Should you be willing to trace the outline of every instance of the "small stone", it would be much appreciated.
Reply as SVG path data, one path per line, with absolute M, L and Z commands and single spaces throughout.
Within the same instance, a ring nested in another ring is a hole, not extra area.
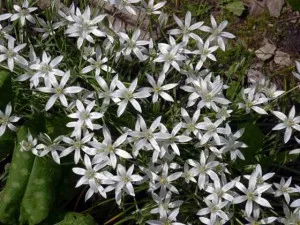
M 290 58 L 290 55 L 284 52 L 280 51 L 276 51 L 275 53 L 274 62 L 279 65 L 285 66 L 289 66 L 293 63 L 292 62 Z

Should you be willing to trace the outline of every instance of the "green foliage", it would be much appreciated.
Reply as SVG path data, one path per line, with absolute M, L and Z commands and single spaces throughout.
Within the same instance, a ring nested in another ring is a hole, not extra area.
M 243 12 L 245 9 L 245 7 L 242 1 L 238 0 L 231 2 L 225 5 L 225 9 L 226 9 L 230 12 L 237 16 L 241 16 Z
M 7 129 L 5 133 L 0 137 L 0 161 L 4 159 L 9 154 L 13 152 L 15 139 L 15 133 Z
M 264 135 L 259 126 L 252 121 L 251 120 L 246 122 L 238 123 L 238 127 L 239 129 L 244 128 L 245 130 L 243 136 L 239 139 L 249 147 L 242 149 L 242 154 L 244 155 L 245 159 L 246 160 L 239 160 L 236 162 L 237 168 L 241 169 L 243 168 L 245 169 L 247 165 L 256 164 L 258 161 L 257 155 L 258 156 L 263 146 L 264 136 Z
M 298 0 L 288 0 L 288 2 L 294 11 L 295 10 L 300 10 L 300 1 Z
M 0 97 L 0 110 L 4 111 L 6 106 L 11 100 L 12 102 L 13 93 L 12 88 L 11 73 L 3 70 L 1 71 L 0 72 Z
M 54 199 L 56 188 L 59 182 L 61 173 L 60 166 L 53 162 L 52 158 L 42 158 L 36 157 L 33 166 L 24 196 L 22 201 L 20 218 L 21 224 L 26 224 L 33 225 L 39 223 L 47 217 L 52 207 L 52 205 L 55 199 Z
M 22 126 L 17 133 L 17 137 L 15 147 L 7 181 L 4 189 L 1 193 L 0 198 L 0 222 L 7 224 L 17 224 L 18 218 L 19 218 L 20 206 L 28 181 L 31 172 L 35 157 L 32 152 L 28 152 L 20 151 L 21 147 L 20 142 L 24 140 L 27 140 L 28 130 L 33 134 L 35 134 L 39 131 L 44 130 L 44 125 L 43 118 L 36 116 L 34 120 L 28 121 L 28 123 Z
M 95 221 L 93 219 L 90 215 L 86 215 L 78 213 L 72 212 L 70 212 L 66 214 L 63 221 L 59 222 L 57 225 L 91 225 L 96 225 Z
M 188 3 L 186 7 L 187 7 L 187 11 L 188 10 L 191 12 L 192 16 L 200 16 L 200 17 L 208 13 L 211 8 L 211 6 L 209 4 L 205 3 L 196 4 L 194 3 Z
M 13 94 L 12 89 L 11 74 L 8 72 L 4 71 L 0 71 L 0 110 L 4 111 L 7 104 L 12 100 Z M 15 133 L 8 129 L 7 129 L 5 133 L 0 137 L 0 161 L 5 158 L 8 154 L 12 153 L 14 148 L 15 134 Z
M 18 220 L 20 205 L 29 177 L 31 171 L 35 156 L 30 152 L 21 152 L 20 149 L 21 148 L 20 143 L 22 140 L 27 139 L 28 127 L 24 126 L 20 128 L 17 134 L 17 142 L 14 151 L 8 178 L 7 182 L 4 189 L 1 194 L 0 199 L 1 204 L 0 205 L 0 221 L 5 224 L 16 224 Z

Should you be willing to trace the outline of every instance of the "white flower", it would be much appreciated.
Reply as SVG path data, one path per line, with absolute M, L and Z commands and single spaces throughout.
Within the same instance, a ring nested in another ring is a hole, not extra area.
M 250 111 L 251 109 L 258 113 L 259 114 L 268 114 L 264 109 L 259 106 L 260 105 L 267 102 L 268 100 L 267 98 L 263 97 L 262 97 L 257 93 L 254 92 L 256 91 L 255 87 L 251 87 L 243 90 L 242 97 L 245 103 L 238 103 L 239 110 L 241 108 L 245 108 L 246 112 L 246 113 L 250 113 Z
M 177 145 L 177 143 L 184 143 L 190 141 L 192 138 L 188 136 L 184 135 L 177 135 L 177 134 L 180 130 L 182 127 L 182 123 L 180 122 L 175 125 L 173 129 L 169 135 L 169 138 L 165 139 L 162 140 L 162 150 L 163 148 L 166 152 L 169 146 L 170 146 L 175 154 L 180 155 L 180 151 Z
M 224 51 L 225 51 L 225 44 L 224 40 L 225 38 L 229 38 L 231 39 L 236 37 L 232 34 L 227 32 L 222 31 L 224 30 L 228 23 L 228 21 L 224 21 L 218 26 L 214 17 L 213 18 L 212 14 L 210 18 L 212 27 L 209 27 L 205 26 L 201 27 L 201 30 L 207 32 L 211 33 L 210 37 L 208 38 L 212 41 L 216 41 L 219 47 Z
M 190 135 L 191 131 L 195 136 L 199 137 L 199 129 L 195 126 L 199 123 L 198 122 L 200 115 L 200 109 L 197 109 L 194 113 L 192 119 L 189 115 L 187 111 L 183 108 L 181 108 L 181 117 L 183 118 L 185 122 L 182 123 L 182 127 L 186 129 L 184 133 L 187 135 Z
M 12 107 L 10 101 L 6 106 L 4 114 L 0 109 L 0 137 L 5 133 L 7 126 L 10 130 L 15 131 L 18 129 L 12 124 L 18 122 L 20 119 L 20 117 L 15 116 L 11 116 L 12 111 Z
M 115 4 L 116 6 L 119 10 L 126 9 L 129 13 L 133 15 L 137 15 L 137 14 L 134 8 L 131 4 L 133 3 L 137 3 L 141 1 L 142 0 L 109 0 L 111 4 Z
M 219 162 L 215 161 L 207 161 L 207 157 L 204 152 L 205 151 L 201 151 L 200 157 L 200 161 L 198 162 L 192 159 L 187 160 L 187 163 L 193 167 L 191 170 L 191 174 L 194 176 L 198 176 L 198 186 L 200 190 L 204 189 L 206 184 L 208 183 L 208 176 L 213 180 L 219 179 L 217 174 L 213 171 L 219 164 Z
M 216 61 L 216 59 L 214 55 L 212 53 L 218 49 L 218 46 L 211 46 L 210 48 L 210 39 L 207 39 L 203 45 L 203 42 L 198 41 L 197 44 L 198 50 L 193 51 L 194 54 L 198 54 L 200 55 L 200 59 L 196 66 L 196 71 L 199 71 L 202 67 L 207 58 L 212 59 L 210 60 Z
M 220 218 L 225 220 L 229 220 L 229 218 L 225 212 L 221 209 L 224 208 L 228 203 L 228 201 L 222 201 L 216 198 L 211 199 L 213 200 L 204 199 L 205 204 L 206 202 L 207 208 L 204 208 L 198 211 L 197 214 L 198 216 L 202 216 L 208 214 L 210 214 L 210 217 L 211 223 L 217 222 L 216 221 L 219 216 Z
M 172 174 L 168 175 L 169 166 L 166 162 L 162 167 L 161 175 L 156 174 L 152 173 L 152 177 L 154 184 L 150 186 L 150 191 L 152 191 L 152 192 L 160 188 L 160 195 L 166 194 L 168 190 L 174 193 L 179 194 L 179 192 L 177 189 L 172 183 L 174 181 L 181 177 L 183 173 L 181 172 L 176 172 Z M 155 182 L 156 180 L 156 184 Z
M 35 20 L 33 16 L 29 14 L 31 13 L 36 10 L 37 10 L 37 7 L 29 7 L 29 4 L 27 0 L 24 0 L 21 7 L 17 5 L 15 5 L 13 6 L 15 10 L 18 13 L 12 14 L 12 16 L 10 18 L 11 21 L 14 21 L 20 19 L 21 25 L 22 26 L 26 25 L 25 24 L 25 20 L 27 20 L 34 24 L 35 24 Z
M 141 115 L 138 115 L 138 121 L 137 121 L 141 130 L 141 131 L 137 130 L 131 131 L 128 132 L 129 135 L 136 138 L 136 140 L 134 144 L 134 154 L 136 157 L 139 151 L 139 150 L 145 147 L 150 143 L 152 147 L 155 151 L 154 150 L 155 154 L 153 152 L 153 157 L 152 159 L 154 163 L 157 159 L 157 157 L 160 152 L 160 147 L 157 141 L 158 137 L 160 139 L 165 139 L 169 137 L 169 135 L 162 132 L 155 132 L 159 125 L 161 120 L 161 116 L 157 118 L 154 120 L 149 128 L 147 128 L 145 121 Z
M 138 30 L 135 30 L 130 39 L 126 33 L 120 32 L 119 35 L 121 40 L 119 41 L 121 42 L 123 46 L 121 50 L 121 51 L 124 56 L 128 56 L 133 52 L 138 57 L 139 61 L 144 61 L 147 57 L 144 56 L 142 52 L 144 46 L 149 44 L 149 41 L 142 40 L 138 40 L 138 37 L 139 39 L 141 33 L 140 29 L 136 29 Z
M 53 36 L 55 33 L 54 29 L 55 31 L 58 27 L 58 24 L 56 23 L 53 24 L 51 21 L 45 21 L 41 18 L 37 17 L 37 20 L 39 24 L 41 27 L 38 27 L 32 28 L 36 31 L 42 33 L 42 37 L 41 40 L 44 40 L 50 36 Z
M 71 152 L 75 151 L 74 157 L 74 161 L 76 165 L 79 161 L 81 157 L 80 150 L 84 151 L 86 154 L 93 155 L 95 154 L 95 149 L 92 148 L 85 145 L 91 140 L 92 136 L 93 138 L 94 133 L 88 133 L 83 137 L 81 139 L 81 136 L 75 136 L 75 138 L 74 139 L 64 136 L 63 139 L 64 142 L 70 146 L 66 148 L 65 148 L 60 155 L 60 158 L 70 154 Z
M 101 74 L 101 70 L 102 70 L 109 73 L 115 73 L 115 71 L 110 67 L 106 65 L 106 64 L 108 60 L 107 56 L 102 58 L 102 53 L 100 48 L 98 47 L 97 46 L 96 53 L 96 60 L 92 59 L 94 58 L 90 58 L 87 60 L 90 64 L 82 69 L 81 73 L 85 74 L 86 73 L 91 72 L 89 71 L 95 70 L 95 76 L 97 77 Z
M 284 216 L 286 217 L 279 217 L 278 220 L 281 223 L 285 225 L 292 225 L 296 224 L 300 222 L 300 212 L 299 208 L 297 208 L 292 212 L 290 211 L 288 206 L 285 204 L 283 204 L 283 208 Z
M 37 151 L 38 149 L 39 155 L 37 156 L 43 157 L 49 153 L 50 152 L 53 159 L 57 164 L 60 164 L 60 158 L 58 152 L 58 151 L 62 151 L 65 149 L 64 147 L 60 145 L 62 138 L 63 137 L 59 136 L 52 141 L 52 139 L 45 133 L 39 135 L 39 139 L 45 143 L 43 144 L 38 144 L 36 147 Z
M 117 116 L 120 117 L 124 112 L 127 106 L 128 102 L 130 102 L 133 107 L 139 112 L 142 112 L 141 106 L 139 104 L 136 99 L 146 98 L 150 96 L 150 93 L 144 90 L 143 91 L 139 91 L 135 93 L 134 92 L 137 86 L 138 79 L 137 78 L 130 84 L 129 88 L 126 88 L 122 82 L 118 80 L 116 80 L 116 84 L 119 89 L 115 91 L 111 94 L 112 97 L 121 98 L 123 98 L 124 99 L 117 103 L 119 106 L 117 112 Z
M 165 79 L 165 75 L 163 72 L 158 78 L 157 82 L 156 83 L 152 75 L 146 74 L 148 82 L 151 84 L 152 88 L 148 88 L 148 87 L 142 89 L 142 90 L 144 89 L 151 93 L 152 92 L 153 92 L 152 97 L 152 102 L 154 103 L 158 101 L 158 97 L 161 96 L 164 100 L 172 102 L 175 100 L 166 92 L 165 91 L 169 90 L 177 86 L 179 84 L 175 83 L 167 84 L 162 86 L 163 83 Z
M 105 18 L 106 14 L 101 15 L 101 14 L 96 17 L 92 19 L 91 18 L 91 11 L 89 6 L 87 6 L 87 7 L 83 13 L 81 13 L 79 8 L 76 9 L 76 14 L 70 14 L 71 18 L 66 17 L 66 20 L 67 19 L 71 20 L 72 24 L 68 25 L 68 29 L 64 32 L 70 36 L 68 37 L 78 37 L 77 42 L 77 48 L 80 49 L 82 45 L 84 40 L 86 40 L 90 42 L 90 43 L 94 43 L 94 39 L 93 38 L 90 34 L 92 34 L 98 37 L 105 37 L 106 33 L 102 31 L 100 31 L 98 26 L 96 25 L 99 23 Z
M 217 114 L 216 117 L 218 119 L 222 119 L 224 121 L 231 116 L 230 114 L 234 111 L 232 110 L 227 110 L 229 109 L 225 106 L 220 107 L 222 108 L 218 108 Z
M 272 225 L 274 221 L 277 220 L 277 217 L 270 217 L 259 219 L 260 217 L 260 210 L 255 210 L 253 214 L 254 214 L 253 217 L 248 217 L 244 218 L 250 223 L 244 224 L 247 225 L 256 225 L 271 224 L 272 222 Z
M 11 25 L 5 26 L 7 27 L 2 27 L 1 23 L 0 26 L 0 45 L 3 45 L 4 43 L 5 38 L 7 41 L 9 38 L 13 38 L 9 33 L 13 28 L 13 26 Z M 4 15 L 3 13 L 2 15 Z M 0 16 L 1 17 L 1 14 Z M 1 19 L 0 20 L 1 22 Z
M 31 79 L 32 80 L 39 80 L 39 78 L 43 78 L 44 79 L 44 83 L 46 87 L 51 87 L 51 83 L 55 83 L 55 75 L 59 76 L 63 76 L 64 74 L 64 72 L 56 68 L 62 60 L 64 56 L 60 56 L 56 57 L 52 60 L 51 61 L 51 56 L 48 57 L 46 52 L 44 51 L 43 50 L 42 56 L 42 60 L 41 62 L 37 61 L 36 64 L 32 64 L 29 68 L 37 71 Z
M 184 46 L 187 44 L 184 42 L 182 42 L 174 46 L 164 43 L 159 43 L 158 46 L 160 53 L 156 59 L 154 59 L 154 62 L 160 62 L 160 63 L 164 62 L 163 71 L 163 73 L 166 73 L 169 69 L 171 65 L 178 71 L 180 71 L 180 66 L 179 68 L 178 62 L 185 60 L 186 60 L 186 56 L 180 54 L 179 50 Z
M 92 130 L 96 129 L 96 130 L 101 128 L 101 126 L 97 124 L 93 124 L 92 120 L 98 119 L 104 116 L 103 115 L 103 114 L 99 112 L 91 112 L 95 105 L 95 101 L 90 102 L 87 106 L 86 109 L 83 104 L 80 100 L 76 100 L 76 104 L 77 110 L 76 112 L 68 115 L 68 117 L 75 119 L 77 119 L 77 121 L 73 122 L 69 122 L 66 127 L 74 127 L 74 131 L 72 135 L 79 135 L 81 132 L 81 128 L 85 128 L 86 127 Z
M 177 220 L 176 218 L 179 213 L 179 208 L 176 208 L 167 215 L 163 216 L 165 217 L 160 218 L 160 220 L 149 220 L 145 222 L 149 224 L 150 225 L 183 225 L 185 224 L 175 221 Z
M 145 11 L 147 15 L 157 15 L 161 14 L 161 11 L 157 10 L 159 9 L 163 7 L 164 7 L 164 6 L 167 2 L 168 1 L 158 2 L 158 3 L 154 5 L 154 0 L 148 0 L 148 4 L 144 1 L 146 0 L 142 0 L 142 4 L 143 8 Z
M 249 180 L 248 189 L 239 181 L 236 181 L 236 187 L 245 194 L 234 198 L 233 203 L 236 204 L 246 201 L 248 201 L 246 203 L 245 210 L 247 217 L 250 217 L 252 213 L 253 209 L 255 203 L 262 206 L 272 208 L 270 204 L 265 198 L 261 197 L 262 193 L 268 190 L 271 186 L 271 184 L 264 184 L 257 186 L 257 174 L 255 170 L 254 170 L 251 175 Z
M 155 214 L 159 213 L 160 218 L 167 217 L 167 213 L 168 214 L 171 212 L 170 209 L 177 208 L 184 202 L 180 200 L 179 200 L 171 202 L 172 192 L 163 193 L 163 194 L 158 196 L 158 195 L 153 192 L 152 193 L 152 199 L 156 202 L 157 206 L 157 207 L 152 209 L 150 212 L 151 214 Z
M 53 78 L 51 85 L 54 87 L 43 87 L 37 88 L 37 90 L 46 93 L 51 93 L 55 94 L 51 96 L 46 104 L 45 109 L 47 112 L 54 104 L 55 102 L 59 97 L 60 101 L 64 107 L 68 107 L 68 104 L 66 96 L 67 95 L 75 93 L 79 93 L 83 88 L 77 86 L 73 86 L 65 87 L 65 86 L 68 81 L 70 77 L 70 71 L 67 71 L 63 76 L 61 79 L 60 84 L 59 84 L 54 76 L 54 80 Z
M 103 99 L 102 106 L 108 106 L 110 103 L 111 98 L 114 102 L 119 102 L 120 100 L 119 98 L 115 98 L 110 95 L 114 92 L 114 91 L 116 87 L 116 82 L 118 79 L 118 75 L 116 75 L 112 80 L 109 88 L 106 82 L 101 76 L 97 76 L 96 79 L 97 83 L 98 83 L 102 90 L 101 89 L 98 93 L 97 91 L 98 97 L 98 98 Z
M 292 181 L 292 177 L 290 177 L 287 181 L 282 177 L 280 181 L 280 183 L 273 183 L 274 185 L 277 189 L 275 192 L 274 196 L 277 197 L 283 195 L 285 200 L 286 200 L 287 204 L 291 203 L 290 202 L 290 193 L 293 193 L 298 192 L 296 188 L 290 187 L 291 181 Z
M 296 61 L 296 64 L 297 72 L 292 72 L 295 77 L 299 80 L 300 80 L 300 62 Z
M 197 108 L 202 109 L 203 107 L 207 107 L 208 109 L 212 108 L 216 113 L 219 109 L 219 107 L 217 107 L 217 104 L 226 105 L 230 104 L 231 102 L 225 98 L 224 97 L 222 91 L 224 87 L 223 83 L 222 81 L 217 79 L 213 82 L 210 81 L 211 75 L 207 75 L 204 79 L 200 77 L 196 80 L 193 80 L 192 83 L 193 86 L 183 86 L 180 88 L 187 92 L 191 92 L 192 93 L 189 97 L 189 99 L 187 105 L 188 107 L 192 106 L 197 102 L 198 98 L 201 98 L 197 106 Z
M 295 149 L 289 152 L 289 154 L 299 154 L 300 152 L 300 148 L 296 148 L 298 149 Z M 299 140 L 296 136 L 295 138 L 296 142 L 300 145 L 300 138 Z
M 110 132 L 106 126 L 103 126 L 103 133 L 104 139 L 101 144 L 95 139 L 89 143 L 90 145 L 96 149 L 97 153 L 93 159 L 93 163 L 97 163 L 102 161 L 103 159 L 108 157 L 109 161 L 109 164 L 114 168 L 116 167 L 118 160 L 117 156 L 125 159 L 129 159 L 133 157 L 119 146 L 123 144 L 127 137 L 126 133 L 117 138 L 114 142 L 112 142 L 112 138 Z
M 186 183 L 189 183 L 191 181 L 195 183 L 197 183 L 196 179 L 195 179 L 193 174 L 192 173 L 191 168 L 190 170 L 187 162 L 185 162 L 184 165 L 184 171 L 182 175 L 182 176 L 185 180 Z
M 205 199 L 211 200 L 216 199 L 218 200 L 223 198 L 225 200 L 229 202 L 232 202 L 234 198 L 232 194 L 229 192 L 235 185 L 235 181 L 232 181 L 224 184 L 220 179 L 215 179 L 217 180 L 214 180 L 213 184 L 209 184 L 205 189 L 206 192 L 210 193 Z
M 28 129 L 27 140 L 22 140 L 20 143 L 20 147 L 21 145 L 20 151 L 31 151 L 38 156 L 36 147 L 37 143 L 37 139 L 32 136 L 29 130 Z
M 196 128 L 205 131 L 204 135 L 202 136 L 200 140 L 200 144 L 203 145 L 213 138 L 213 139 L 216 143 L 218 145 L 221 143 L 219 134 L 224 134 L 224 129 L 218 127 L 224 121 L 221 119 L 219 119 L 213 123 L 209 118 L 205 117 L 204 118 L 204 122 L 201 122 L 196 125 Z
M 143 179 L 140 175 L 134 174 L 132 174 L 134 170 L 134 165 L 131 165 L 126 172 L 126 168 L 123 165 L 119 164 L 117 166 L 117 175 L 110 178 L 111 180 L 115 182 L 114 186 L 115 190 L 115 198 L 118 205 L 122 204 L 121 203 L 122 194 L 122 190 L 123 190 L 128 194 L 132 196 L 135 196 L 134 189 L 132 183 L 133 182 L 137 182 L 142 180 Z
M 244 155 L 241 153 L 240 148 L 245 148 L 248 146 L 242 142 L 236 140 L 238 139 L 243 135 L 244 131 L 244 129 L 241 129 L 237 131 L 237 132 L 233 134 L 229 125 L 227 123 L 226 126 L 226 130 L 225 137 L 220 137 L 221 142 L 223 146 L 220 150 L 223 153 L 225 153 L 229 152 L 230 153 L 230 157 L 232 161 L 235 161 L 237 157 L 243 160 L 245 160 Z
M 281 123 L 280 123 L 273 128 L 272 130 L 276 130 L 287 129 L 285 130 L 284 139 L 284 143 L 287 143 L 289 140 L 292 134 L 292 128 L 293 128 L 298 131 L 300 131 L 300 124 L 299 126 L 300 120 L 300 116 L 296 116 L 295 118 L 295 106 L 293 106 L 290 111 L 288 115 L 288 117 L 284 114 L 282 112 L 276 111 L 271 112 L 278 118 L 283 122 Z
M 192 38 L 198 42 L 202 43 L 203 42 L 202 39 L 196 34 L 192 32 L 196 30 L 197 30 L 202 26 L 204 22 L 198 22 L 192 25 L 191 24 L 191 18 L 192 16 L 190 11 L 188 11 L 185 16 L 185 21 L 183 25 L 183 22 L 175 15 L 174 14 L 174 18 L 177 24 L 180 28 L 181 29 L 173 29 L 168 31 L 169 34 L 171 35 L 182 36 L 182 40 L 185 42 L 188 42 L 190 37 L 191 38 Z
M 90 159 L 88 155 L 84 155 L 84 163 L 85 169 L 77 167 L 76 167 L 72 169 L 74 173 L 82 176 L 78 181 L 76 185 L 76 187 L 78 187 L 84 184 L 88 184 L 94 193 L 98 192 L 100 186 L 98 180 L 102 179 L 101 178 L 100 174 L 98 171 L 103 168 L 103 164 L 98 164 L 94 166 L 92 166 Z M 85 201 L 86 201 L 91 197 L 90 192 L 87 192 L 85 197 Z M 105 194 L 104 190 L 102 186 L 103 191 L 99 193 L 104 197 L 106 197 L 106 192 Z
M 8 37 L 8 44 L 7 49 L 5 46 L 1 45 L 0 46 L 0 62 L 7 60 L 7 64 L 10 71 L 13 71 L 14 67 L 14 61 L 18 62 L 18 63 L 26 65 L 27 62 L 26 59 L 19 55 L 18 52 L 26 46 L 26 43 L 24 44 L 19 45 L 15 47 L 14 48 L 15 39 L 12 37 Z
M 40 59 L 38 58 L 37 57 L 33 47 L 31 46 L 30 45 L 29 57 L 30 61 L 25 64 L 21 66 L 24 72 L 24 73 L 17 77 L 16 80 L 19 81 L 25 81 L 29 79 L 30 79 L 30 88 L 35 87 L 37 87 L 39 83 L 39 78 L 37 77 L 33 78 L 35 71 L 32 69 L 30 69 L 30 66 L 34 64 L 38 64 L 40 63 Z

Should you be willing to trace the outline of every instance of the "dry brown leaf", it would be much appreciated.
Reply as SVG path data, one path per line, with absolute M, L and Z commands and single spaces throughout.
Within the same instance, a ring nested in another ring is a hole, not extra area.
M 284 0 L 266 0 L 266 4 L 268 9 L 271 16 L 278 18 L 280 15 L 282 8 L 284 4 Z
M 274 55 L 276 48 L 276 46 L 272 44 L 267 41 L 266 41 L 264 46 L 255 51 L 255 53 L 258 58 L 263 60 L 264 61 L 268 60 L 268 59 L 272 58 L 273 54 Z
M 243 1 L 248 8 L 249 12 L 249 14 L 253 16 L 257 16 L 261 15 L 265 12 L 267 8 L 266 7 L 266 0 L 258 1 L 260 0 L 243 0 Z
M 254 65 L 253 63 L 247 73 L 248 81 L 249 82 L 258 82 L 265 77 L 261 71 L 261 70 L 263 66 L 261 63 L 254 63 Z
M 290 58 L 290 55 L 284 52 L 280 51 L 276 51 L 275 53 L 274 62 L 279 65 L 285 66 L 289 66 L 293 63 L 292 62 Z

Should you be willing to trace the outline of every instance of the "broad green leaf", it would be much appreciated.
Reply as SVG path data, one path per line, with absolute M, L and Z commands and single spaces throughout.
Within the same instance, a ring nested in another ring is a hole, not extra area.
M 225 8 L 232 13 L 237 16 L 241 16 L 245 8 L 244 4 L 242 3 L 244 2 L 237 0 L 239 1 L 236 1 L 229 3 L 225 5 Z
M 8 129 L 7 129 L 4 134 L 0 137 L 0 161 L 6 157 L 11 153 L 12 153 L 15 145 L 15 137 L 16 137 L 15 133 Z
M 36 156 L 33 166 L 28 183 L 26 189 L 22 202 L 21 207 L 21 211 L 20 220 L 22 224 L 26 224 L 33 225 L 37 224 L 44 220 L 48 215 L 53 205 L 55 199 L 55 195 L 56 189 L 59 183 L 61 174 L 61 170 L 60 166 L 53 161 L 52 158 L 47 157 L 41 158 Z
M 56 199 L 55 198 L 61 185 L 66 183 L 75 187 L 75 183 L 65 182 L 60 179 L 64 173 L 63 180 L 70 181 L 66 176 L 67 174 L 71 179 L 71 174 L 63 171 L 63 167 L 55 163 L 50 155 L 49 157 L 37 158 L 35 160 L 30 176 L 22 203 L 21 208 L 21 213 L 20 220 L 24 223 L 32 225 L 37 224 L 44 220 L 49 214 L 53 207 L 53 205 Z M 64 135 L 68 132 L 66 126 L 64 125 L 66 120 L 64 117 L 55 117 L 53 118 L 46 118 L 45 122 L 46 128 L 46 133 L 53 139 L 60 135 Z M 71 188 L 65 185 L 64 186 L 65 190 L 66 188 L 65 194 Z M 72 171 L 70 167 L 68 167 L 68 171 Z M 63 199 L 59 199 L 62 200 L 59 203 L 63 204 Z M 71 191 L 70 194 L 75 193 Z M 60 198 L 61 196 L 57 196 Z
M 0 222 L 7 224 L 17 224 L 18 218 L 19 218 L 20 206 L 28 181 L 32 168 L 35 157 L 31 152 L 25 152 L 20 151 L 21 147 L 20 142 L 27 139 L 28 131 L 29 128 L 32 135 L 36 135 L 40 131 L 44 130 L 44 119 L 38 116 L 35 116 L 35 119 L 30 121 L 21 127 L 17 133 L 17 139 L 12 159 L 8 177 L 5 187 L 1 193 L 0 198 Z
M 245 131 L 243 135 L 239 140 L 245 143 L 248 147 L 244 149 L 240 149 L 245 158 L 245 160 L 237 160 L 235 164 L 237 168 L 242 169 L 240 168 L 245 168 L 245 166 L 258 163 L 257 158 L 256 156 L 259 155 L 263 145 L 264 135 L 260 129 L 257 124 L 255 124 L 251 121 L 247 122 L 241 123 L 238 124 L 238 129 L 245 128 Z
M 66 214 L 63 221 L 59 222 L 57 225 L 91 225 L 96 225 L 95 221 L 93 219 L 90 215 L 77 213 L 74 212 L 70 212 Z
M 0 106 L 0 110 L 2 110 L 3 111 L 8 103 L 12 101 L 13 94 L 12 90 L 11 73 L 6 71 L 0 71 Z

